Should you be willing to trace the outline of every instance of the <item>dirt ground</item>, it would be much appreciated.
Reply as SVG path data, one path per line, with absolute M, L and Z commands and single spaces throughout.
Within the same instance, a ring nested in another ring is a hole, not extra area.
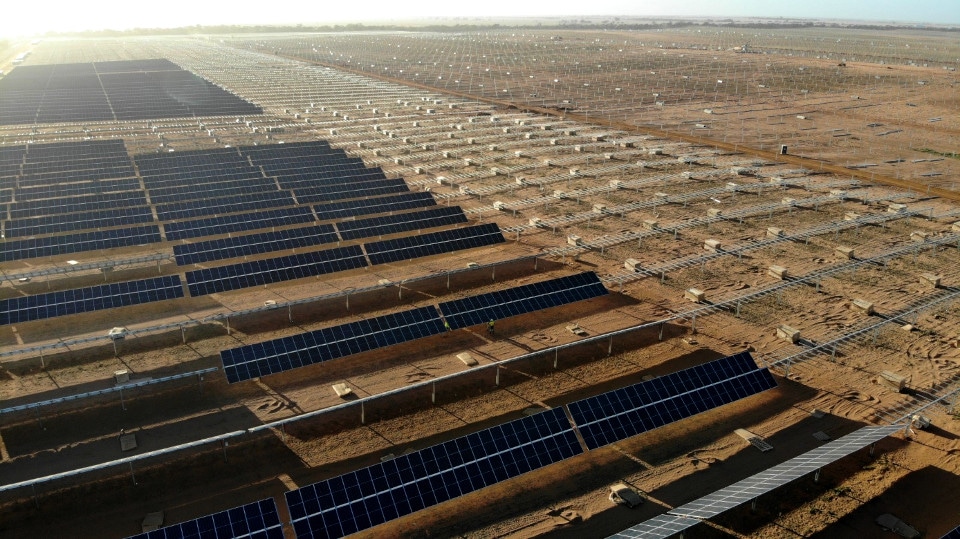
M 364 537 L 605 537 L 822 445 L 813 432 L 837 438 L 864 425 L 892 423 L 955 389 L 960 375 L 960 308 L 951 302 L 960 278 L 955 202 L 851 180 L 715 148 L 708 137 L 731 133 L 750 145 L 784 143 L 836 164 L 878 163 L 876 170 L 948 188 L 956 173 L 955 158 L 929 162 L 919 145 L 945 152 L 957 148 L 955 73 L 937 65 L 893 65 L 874 55 L 838 68 L 836 59 L 715 51 L 712 40 L 683 43 L 711 45 L 710 51 L 653 46 L 646 35 L 597 36 L 568 31 L 559 42 L 537 35 L 525 40 L 491 32 L 473 44 L 458 34 L 432 55 L 440 36 L 264 36 L 255 40 L 148 39 L 42 43 L 30 60 L 37 63 L 165 57 L 265 107 L 256 125 L 283 128 L 269 136 L 229 117 L 93 125 L 15 126 L 0 129 L 3 145 L 93 135 L 124 138 L 131 153 L 155 151 L 157 130 L 173 149 L 324 139 L 420 190 L 429 186 L 441 205 L 460 205 L 473 223 L 495 221 L 508 243 L 323 277 L 0 328 L 0 407 L 12 407 L 114 387 L 113 372 L 125 368 L 136 381 L 220 366 L 218 351 L 365 318 L 585 271 L 594 271 L 609 283 L 610 295 L 499 321 L 494 338 L 477 326 L 234 385 L 218 372 L 0 415 L 0 483 L 6 485 L 238 431 L 328 408 L 316 418 L 0 493 L 0 533 L 5 537 L 122 537 L 137 533 L 144 514 L 163 509 L 168 525 L 271 496 L 287 520 L 283 492 L 524 415 L 747 349 L 763 364 L 798 358 L 773 368 L 778 388 L 582 455 L 357 534 Z M 960 525 L 960 422 L 949 401 L 926 408 L 932 427 L 889 437 L 834 464 L 695 527 L 687 537 L 890 537 L 873 520 L 890 511 L 931 538 Z M 379 82 L 303 63 L 319 40 L 345 58 L 398 70 L 419 62 L 414 83 L 471 71 L 477 97 L 489 97 L 490 65 L 512 78 L 515 101 L 562 101 L 529 58 L 558 61 L 567 93 L 578 87 L 577 107 L 620 114 L 628 121 L 686 124 L 714 110 L 702 145 L 657 138 L 447 96 L 443 93 Z M 81 255 L 116 268 L 112 273 L 64 273 L 18 283 L 21 272 L 64 266 L 58 257 L 3 264 L 2 298 L 185 271 L 171 262 L 137 263 L 134 256 L 172 251 L 168 243 Z M 658 60 L 602 61 L 608 70 L 577 65 L 609 44 Z M 609 485 L 622 480 L 641 491 L 648 502 L 634 510 L 608 501 Z M 566 328 L 575 322 L 590 337 L 658 321 L 666 323 L 605 340 L 549 350 L 583 340 Z M 118 344 L 80 341 L 120 324 L 145 331 Z M 317 300 L 292 307 L 210 320 L 210 316 L 311 297 Z M 697 315 L 683 291 L 696 287 L 714 304 L 730 305 Z M 718 78 L 753 89 L 710 98 L 704 84 Z M 618 70 L 676 72 L 675 82 L 634 76 L 628 88 Z M 876 382 L 882 370 L 907 378 L 902 394 Z M 748 429 L 775 448 L 761 453 L 733 430 Z M 818 85 L 802 88 L 786 74 L 816 71 Z M 795 345 L 776 336 L 780 324 L 800 330 L 803 340 Z M 795 89 L 787 93 L 756 74 L 772 60 L 776 84 Z M 137 450 L 121 452 L 120 432 L 136 434 Z M 837 143 L 834 128 L 860 134 L 857 144 Z M 329 386 L 347 383 L 357 398 L 341 400 Z M 676 82 L 696 65 L 702 84 Z M 466 350 L 480 363 L 471 370 L 455 357 Z M 266 70 L 261 51 L 284 49 Z M 634 273 L 623 266 L 629 257 L 651 271 Z M 882 157 L 895 148 L 905 161 L 885 164 Z M 874 315 L 855 308 L 854 299 L 873 303 Z M 393 64 L 396 45 L 416 46 Z M 769 273 L 770 265 L 787 268 L 784 282 Z M 719 255 L 703 248 L 710 239 L 722 242 Z M 658 107 L 650 94 L 675 95 Z M 920 277 L 928 273 L 941 277 L 937 288 Z M 848 109 L 882 101 L 885 109 Z M 859 224 L 862 217 L 886 218 L 877 224 Z M 903 132 L 880 136 L 863 134 L 886 129 Z M 25 348 L 52 345 L 42 356 Z M 836 349 L 816 346 L 847 338 Z

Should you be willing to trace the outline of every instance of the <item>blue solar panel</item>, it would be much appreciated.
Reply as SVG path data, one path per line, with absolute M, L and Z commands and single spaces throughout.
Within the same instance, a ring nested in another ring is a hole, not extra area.
M 501 232 L 496 223 L 489 223 L 480 225 L 388 240 L 366 244 L 365 248 L 372 264 L 375 265 L 406 260 L 460 250 L 497 244 L 505 241 Z
M 294 207 L 281 209 L 253 212 L 178 222 L 171 222 L 163 225 L 167 241 L 172 241 L 212 235 L 216 235 L 297 224 L 307 223 L 314 220 L 313 213 L 309 207 Z
M 562 409 L 557 408 L 500 425 L 288 492 L 286 499 L 297 538 L 322 538 L 343 537 L 404 516 L 580 454 L 582 449 Z
M 166 204 L 183 201 L 223 197 L 241 194 L 249 195 L 255 193 L 277 192 L 277 188 L 274 180 L 261 177 L 233 178 L 228 178 L 220 174 L 213 183 L 198 183 L 194 180 L 184 180 L 190 184 L 158 188 L 149 188 L 150 201 L 154 204 Z
M 24 296 L 0 301 L 0 326 L 80 313 L 183 297 L 182 283 L 179 274 L 149 279 L 108 284 L 31 296 Z
M 166 221 L 191 218 L 224 213 L 241 212 L 250 210 L 295 205 L 290 193 L 283 191 L 274 191 L 250 195 L 241 195 L 160 205 L 156 207 L 157 216 L 159 220 Z
M 220 355 L 229 384 L 301 367 L 441 333 L 445 330 L 436 309 L 431 306 L 391 314 L 237 348 L 221 351 Z
M 299 228 L 212 240 L 182 245 L 176 245 L 173 249 L 177 265 L 195 264 L 207 261 L 226 259 L 323 244 L 338 242 L 338 237 L 332 225 L 324 224 Z
M 298 202 L 302 204 L 310 204 L 329 201 L 352 199 L 364 197 L 379 196 L 397 193 L 409 192 L 409 188 L 401 178 L 394 180 L 375 180 L 360 182 L 353 182 L 341 185 L 299 188 L 294 191 Z
M 401 211 L 415 208 L 435 206 L 436 202 L 430 192 L 417 192 L 391 196 L 387 196 L 342 202 L 337 202 L 314 205 L 318 220 L 329 220 L 397 211 Z
M 126 192 L 86 195 L 48 199 L 22 201 L 11 204 L 10 215 L 12 219 L 36 217 L 38 216 L 93 211 L 109 208 L 120 208 L 142 206 L 146 206 L 146 199 L 142 191 L 127 191 Z
M 460 299 L 439 304 L 439 309 L 452 329 L 456 329 L 558 306 L 607 294 L 607 290 L 593 271 L 579 274 Z
M 384 216 L 337 223 L 337 228 L 343 240 L 349 240 L 395 234 L 401 232 L 465 223 L 467 219 L 461 208 L 456 206 L 436 208 L 429 210 Z
M 367 266 L 360 246 L 349 246 L 325 250 L 192 271 L 186 273 L 190 296 L 198 296 L 255 286 L 358 268 Z
M 79 230 L 123 226 L 146 223 L 153 221 L 153 214 L 149 207 L 144 206 L 139 207 L 109 210 L 101 210 L 89 212 L 20 219 L 9 221 L 4 228 L 5 236 L 9 238 L 60 233 Z
M 163 527 L 157 530 L 128 537 L 127 539 L 239 539 L 243 538 L 256 539 L 284 539 L 284 533 L 276 503 L 272 497 L 262 500 L 181 523 Z
M 960 526 L 958 526 L 941 537 L 941 539 L 960 539 Z
M 48 256 L 61 255 L 72 253 L 161 242 L 158 226 L 144 226 L 139 227 L 90 232 L 11 241 L 0 243 L 0 261 L 9 261 Z
M 751 355 L 747 351 L 738 354 L 575 402 L 567 406 L 588 448 L 593 449 L 645 432 L 775 387 L 777 383 L 766 368 L 758 369 Z

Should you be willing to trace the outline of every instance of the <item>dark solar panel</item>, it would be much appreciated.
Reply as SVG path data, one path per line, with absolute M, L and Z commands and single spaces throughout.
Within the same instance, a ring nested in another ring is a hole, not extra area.
M 183 291 L 179 274 L 149 279 L 116 283 L 30 296 L 24 296 L 0 301 L 0 326 L 80 313 L 183 297 Z
M 255 286 L 359 268 L 367 265 L 360 246 L 348 246 L 313 252 L 210 268 L 187 272 L 186 276 L 191 296 L 198 296 Z
M 84 212 L 112 208 L 126 208 L 146 205 L 146 200 L 143 193 L 138 191 L 124 191 L 126 192 L 85 195 L 53 199 L 31 200 L 13 203 L 10 209 L 10 215 L 12 219 L 26 218 L 47 215 Z
M 480 225 L 388 240 L 365 244 L 365 248 L 373 265 L 383 264 L 489 245 L 501 243 L 505 241 L 501 232 L 496 223 L 488 223 Z
M 171 222 L 163 225 L 167 240 L 171 241 L 184 239 L 260 229 L 265 228 L 307 223 L 315 220 L 309 207 L 288 208 L 231 215 L 178 222 Z
M 776 382 L 766 368 L 758 368 L 748 351 L 737 354 L 568 404 L 568 408 L 587 446 L 593 449 L 627 438 L 776 387 Z
M 430 192 L 418 192 L 398 195 L 377 197 L 358 200 L 313 205 L 318 219 L 322 221 L 397 211 L 401 211 L 415 208 L 435 206 L 436 202 Z
M 247 211 L 257 209 L 271 208 L 295 205 L 290 193 L 283 191 L 273 191 L 249 195 L 237 195 L 225 197 L 166 204 L 155 206 L 158 219 L 162 221 L 185 219 L 210 215 Z
M 329 538 L 346 536 L 401 517 L 580 454 L 582 449 L 562 409 L 557 408 L 493 427 L 288 492 L 286 499 L 297 538 Z
M 337 228 L 344 240 L 349 240 L 395 234 L 402 232 L 465 223 L 467 219 L 461 208 L 455 206 L 437 208 L 429 210 L 384 216 L 337 223 Z
M 32 123 L 68 122 L 86 122 L 235 114 L 245 115 L 262 113 L 262 108 L 240 99 L 222 88 L 192 73 L 183 70 L 164 60 L 133 61 L 27 66 L 17 66 L 0 80 L 0 125 Z
M 153 214 L 149 207 L 145 206 L 139 207 L 57 215 L 43 217 L 19 219 L 9 221 L 4 228 L 5 236 L 9 238 L 60 233 L 79 230 L 123 226 L 146 223 L 153 221 Z
M 456 329 L 558 306 L 607 294 L 607 290 L 593 271 L 578 274 L 451 301 L 439 304 L 439 309 L 452 329 Z
M 436 309 L 430 306 L 372 318 L 292 336 L 227 350 L 219 352 L 229 384 L 259 377 L 413 340 L 443 332 L 444 328 Z
M 960 539 L 960 526 L 958 526 L 941 537 L 941 539 Z
M 68 254 L 72 253 L 161 242 L 159 228 L 155 225 L 149 226 L 107 230 L 21 240 L 7 241 L 0 244 L 0 261 L 9 261 L 48 256 Z
M 284 533 L 276 503 L 272 497 L 263 500 L 180 523 L 128 537 L 127 539 L 284 539 Z
M 396 180 L 377 180 L 365 182 L 359 182 L 337 186 L 327 186 L 307 188 L 300 188 L 295 190 L 295 195 L 299 204 L 309 204 L 339 200 L 354 199 L 364 197 L 379 196 L 400 193 L 409 192 L 409 188 L 401 178 Z
M 323 244 L 340 241 L 332 225 L 324 224 L 299 228 L 212 240 L 189 244 L 173 246 L 174 253 L 177 265 L 194 264 L 214 260 L 226 259 Z

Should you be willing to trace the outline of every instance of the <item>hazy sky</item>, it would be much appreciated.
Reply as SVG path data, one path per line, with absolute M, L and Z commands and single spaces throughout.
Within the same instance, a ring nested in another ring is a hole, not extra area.
M 0 37 L 22 36 L 47 32 L 92 29 L 127 29 L 137 27 L 172 27 L 192 25 L 302 23 L 336 23 L 350 21 L 382 21 L 429 17 L 530 16 L 616 15 L 659 16 L 748 16 L 888 20 L 960 24 L 960 2 L 956 0 L 594 0 L 586 1 L 552 0 L 485 0 L 470 2 L 454 0 L 377 0 L 351 1 L 323 0 L 269 0 L 221 2 L 198 0 L 131 1 L 127 0 L 8 0 L 0 12 Z

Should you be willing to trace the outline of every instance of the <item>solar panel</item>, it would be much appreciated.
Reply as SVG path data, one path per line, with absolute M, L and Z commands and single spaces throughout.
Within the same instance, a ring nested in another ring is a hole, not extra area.
M 260 107 L 245 101 L 216 85 L 165 60 L 152 63 L 143 62 L 138 64 L 107 62 L 27 66 L 18 66 L 0 80 L 0 125 L 78 121 L 85 122 L 231 114 L 258 114 L 263 111 Z
M 607 290 L 593 271 L 583 273 L 460 299 L 439 304 L 439 309 L 453 330 L 474 325 L 571 303 L 607 294 Z
M 394 234 L 401 232 L 465 223 L 468 219 L 458 206 L 452 207 L 441 207 L 436 209 L 341 222 L 336 225 L 341 237 L 345 240 L 350 240 Z
M 372 264 L 375 265 L 406 260 L 460 250 L 497 244 L 505 241 L 501 232 L 496 223 L 485 224 L 438 232 L 406 237 L 365 244 L 365 248 Z
M 284 539 L 284 533 L 276 503 L 272 497 L 228 510 L 215 513 L 184 522 L 128 537 L 127 539 L 236 539 L 242 538 L 257 539 Z
M 9 238 L 60 233 L 79 230 L 112 227 L 146 223 L 153 221 L 153 214 L 148 206 L 138 207 L 58 215 L 14 220 L 8 221 L 4 227 L 4 235 Z
M 611 539 L 667 539 L 684 531 L 701 522 L 699 520 L 667 514 L 663 514 L 653 518 L 610 536 Z
M 173 250 L 177 265 L 195 264 L 207 261 L 226 259 L 310 246 L 340 241 L 332 225 L 324 224 L 242 236 L 238 236 L 182 245 L 174 245 Z
M 749 351 L 737 354 L 568 404 L 572 417 L 588 447 L 594 449 L 665 425 L 770 389 L 777 385 L 767 368 L 758 369 Z
M 146 206 L 146 200 L 142 191 L 127 191 L 125 192 L 94 194 L 59 198 L 55 199 L 27 200 L 11 204 L 10 215 L 12 219 L 26 218 L 49 215 L 94 211 L 107 208 L 120 208 Z
M 191 296 L 198 296 L 255 286 L 358 268 L 367 266 L 360 246 L 348 246 L 325 250 L 204 269 L 187 272 L 186 277 Z
M 5 325 L 93 311 L 183 297 L 182 283 L 179 274 L 148 279 L 108 284 L 30 296 L 23 296 L 0 301 L 0 325 Z
M 788 483 L 884 438 L 904 428 L 901 424 L 864 427 L 792 459 L 703 497 L 669 511 L 670 514 L 700 519 L 708 519 Z
M 163 225 L 167 241 L 172 241 L 212 235 L 216 235 L 297 224 L 307 223 L 314 220 L 313 213 L 309 207 L 304 206 L 230 215 L 167 223 Z
M 418 192 L 389 196 L 376 197 L 360 200 L 319 204 L 313 206 L 319 220 L 329 220 L 397 211 L 423 207 L 435 206 L 436 202 L 431 193 L 427 192 Z
M 287 492 L 286 499 L 297 538 L 341 537 L 384 523 L 577 455 L 582 449 L 562 409 L 557 408 L 467 435 L 352 472 Z
M 164 221 L 177 220 L 224 213 L 240 212 L 260 209 L 294 205 L 294 201 L 289 192 L 281 191 L 274 191 L 248 195 L 236 195 L 232 196 L 165 204 L 156 206 L 157 220 Z
M 48 256 L 61 255 L 79 252 L 98 250 L 161 242 L 159 229 L 156 225 L 80 233 L 31 239 L 7 241 L 0 244 L 0 261 L 9 261 Z
M 232 383 L 301 367 L 441 333 L 445 331 L 436 308 L 430 306 L 377 317 L 228 350 L 221 351 L 220 355 L 228 381 Z
M 397 193 L 409 192 L 409 188 L 401 178 L 394 180 L 376 180 L 360 182 L 354 182 L 337 186 L 328 186 L 299 188 L 294 191 L 298 202 L 302 204 L 310 204 L 330 201 L 351 199 L 374 196 L 379 196 Z

